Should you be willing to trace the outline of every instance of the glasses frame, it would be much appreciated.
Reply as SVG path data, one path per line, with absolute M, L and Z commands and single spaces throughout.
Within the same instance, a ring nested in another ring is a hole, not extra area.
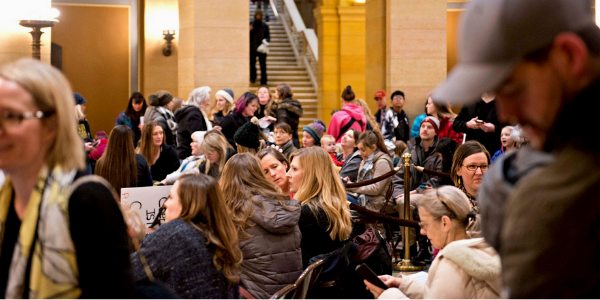
M 17 122 L 13 124 L 8 126 L 5 126 L 5 122 L 6 120 L 3 115 L 9 111 L 3 111 L 0 115 L 0 127 L 3 129 L 11 128 L 16 126 L 21 125 L 24 120 L 33 119 L 41 119 L 49 117 L 55 113 L 56 112 L 50 111 L 46 112 L 39 110 L 41 111 L 29 111 L 21 113 L 17 113 L 13 114 L 18 118 L 16 118 Z
M 462 165 L 462 166 L 466 168 L 468 171 L 475 172 L 479 169 L 483 172 L 487 171 L 489 168 L 489 164 L 485 165 L 487 166 L 482 166 L 472 165 L 475 166 L 475 169 L 472 170 L 468 167 L 470 166 Z

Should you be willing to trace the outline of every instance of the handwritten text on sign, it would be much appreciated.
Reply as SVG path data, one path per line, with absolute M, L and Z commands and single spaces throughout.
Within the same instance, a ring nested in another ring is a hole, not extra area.
M 146 228 L 150 226 L 155 218 L 160 208 L 166 201 L 169 195 L 172 186 L 158 186 L 154 187 L 126 188 L 121 189 L 121 201 L 128 204 L 132 210 L 138 213 L 141 219 L 146 224 Z M 164 213 L 160 216 L 160 220 L 164 222 L 165 218 Z

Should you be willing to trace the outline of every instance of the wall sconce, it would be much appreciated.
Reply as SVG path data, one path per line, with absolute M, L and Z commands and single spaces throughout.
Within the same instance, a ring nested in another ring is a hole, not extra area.
M 174 38 L 175 34 L 175 30 L 163 30 L 163 35 L 166 42 L 165 46 L 163 48 L 163 55 L 166 56 L 170 56 L 172 52 L 171 48 L 172 46 L 172 41 Z
M 20 20 L 19 25 L 33 29 L 30 33 L 32 36 L 32 58 L 39 60 L 41 60 L 41 36 L 43 33 L 40 29 L 45 28 L 55 26 L 53 25 L 59 21 L 56 19 L 59 15 L 59 11 L 54 8 L 47 11 L 44 11 L 43 15 L 36 15 L 30 19 Z

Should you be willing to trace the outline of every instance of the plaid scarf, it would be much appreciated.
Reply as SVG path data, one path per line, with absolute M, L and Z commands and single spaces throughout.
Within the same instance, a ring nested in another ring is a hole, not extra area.
M 364 162 L 363 167 L 359 172 L 358 176 L 357 177 L 357 183 L 363 181 L 369 180 L 372 179 L 372 173 L 370 172 L 373 168 L 373 159 L 378 151 L 376 151 L 370 155 Z M 366 204 L 374 199 L 374 197 L 369 195 L 360 194 L 358 198 L 360 206 L 366 206 Z

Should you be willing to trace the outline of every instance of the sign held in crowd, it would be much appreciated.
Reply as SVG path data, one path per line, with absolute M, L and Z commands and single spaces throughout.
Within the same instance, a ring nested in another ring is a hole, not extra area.
M 169 195 L 172 186 L 157 186 L 155 187 L 125 188 L 121 189 L 121 201 L 129 206 L 132 210 L 137 212 L 147 228 L 151 225 L 159 211 L 160 207 L 165 203 Z M 164 213 L 160 215 L 160 220 L 164 222 L 165 218 Z

